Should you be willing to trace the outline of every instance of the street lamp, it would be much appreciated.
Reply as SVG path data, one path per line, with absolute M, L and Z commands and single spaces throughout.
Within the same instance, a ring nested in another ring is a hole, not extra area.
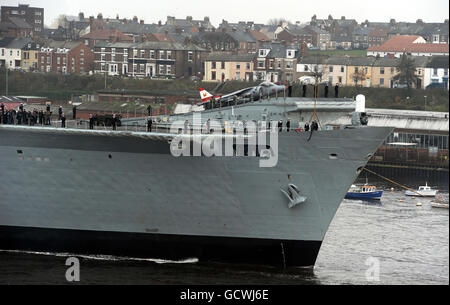
M 426 104 L 427 96 L 424 96 L 425 100 L 424 111 L 426 111 Z

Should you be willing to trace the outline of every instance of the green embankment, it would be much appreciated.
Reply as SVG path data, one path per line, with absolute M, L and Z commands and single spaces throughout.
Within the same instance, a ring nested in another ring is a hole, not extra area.
M 105 88 L 105 77 L 99 75 L 87 76 L 12 72 L 10 70 L 8 80 L 9 95 L 23 95 L 44 96 L 53 101 L 66 101 L 71 99 L 72 94 L 92 94 Z M 419 89 L 364 88 L 358 87 L 341 87 L 339 93 L 340 97 L 354 98 L 357 94 L 364 94 L 366 98 L 366 106 L 373 108 L 385 108 L 398 109 L 425 110 L 425 97 L 426 95 L 426 111 L 449 111 L 449 91 L 441 88 L 423 90 Z M 185 80 L 172 80 L 128 79 L 116 77 L 107 77 L 106 82 L 107 91 L 120 91 L 124 90 L 160 96 L 171 95 L 180 95 L 192 97 L 199 97 L 198 92 L 199 87 L 211 90 L 218 84 L 209 82 L 196 82 Z M 257 82 L 232 81 L 224 85 L 218 93 L 228 93 L 239 89 L 256 85 Z M 0 71 L 0 94 L 5 95 L 5 71 Z M 301 96 L 301 86 L 294 85 L 293 96 Z M 307 96 L 311 97 L 313 92 L 312 87 L 308 86 Z M 319 97 L 323 97 L 324 89 L 322 85 L 319 89 Z M 334 87 L 329 88 L 329 97 L 334 96 Z

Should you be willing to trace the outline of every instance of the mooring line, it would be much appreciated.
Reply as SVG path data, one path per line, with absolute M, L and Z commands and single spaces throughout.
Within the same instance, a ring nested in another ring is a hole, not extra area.
M 366 168 L 362 168 L 367 171 L 369 171 L 368 172 L 380 177 L 383 179 L 384 179 L 405 189 L 408 190 L 409 190 L 417 194 L 422 197 L 426 197 L 415 190 L 412 189 L 408 187 L 394 181 L 381 175 L 370 170 Z

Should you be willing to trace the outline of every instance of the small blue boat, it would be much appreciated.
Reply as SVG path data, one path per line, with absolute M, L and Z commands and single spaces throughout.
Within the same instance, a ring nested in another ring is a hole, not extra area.
M 366 184 L 361 186 L 352 185 L 347 194 L 344 198 L 351 199 L 365 199 L 380 200 L 382 196 L 383 192 L 382 189 L 380 192 L 375 186 L 371 186 Z

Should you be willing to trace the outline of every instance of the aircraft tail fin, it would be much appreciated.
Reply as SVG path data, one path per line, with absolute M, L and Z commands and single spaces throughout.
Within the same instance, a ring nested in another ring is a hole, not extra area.
M 204 102 L 205 102 L 209 100 L 213 97 L 213 95 L 209 93 L 209 92 L 202 88 L 199 88 L 199 92 L 203 103 Z

